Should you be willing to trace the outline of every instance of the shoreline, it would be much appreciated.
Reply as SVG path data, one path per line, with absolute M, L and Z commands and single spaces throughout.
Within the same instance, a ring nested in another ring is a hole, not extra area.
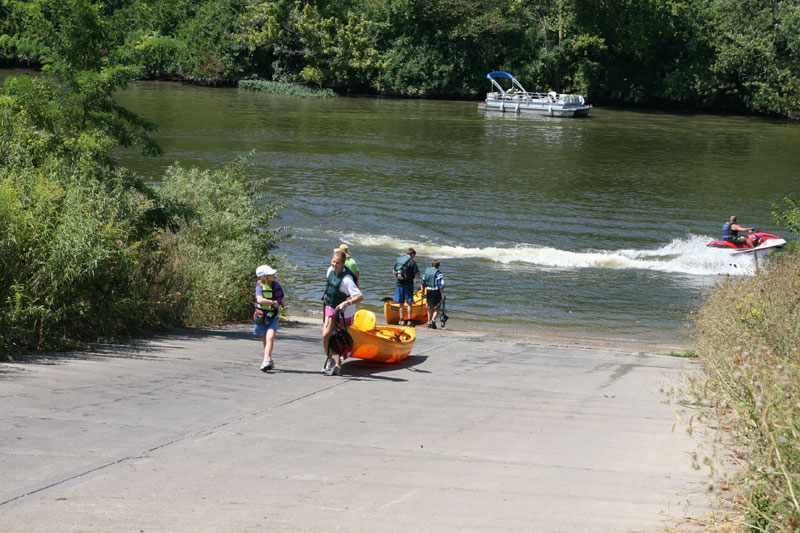
M 617 111 L 629 111 L 639 113 L 666 113 L 682 116 L 714 116 L 744 118 L 754 118 L 784 122 L 788 119 L 782 115 L 752 111 L 746 109 L 732 110 L 728 108 L 711 108 L 698 106 L 687 108 L 686 104 L 681 102 L 654 101 L 642 103 L 630 102 L 593 102 L 594 109 L 598 109 Z M 238 81 L 246 81 L 238 78 L 235 83 L 206 85 L 187 79 L 138 78 L 131 83 L 175 84 L 184 85 L 204 89 L 238 89 Z M 7 77 L 22 75 L 39 76 L 42 71 L 42 66 L 22 63 L 16 63 L 12 62 L 4 66 L 0 65 L 0 88 Z M 418 100 L 418 96 L 408 95 L 392 95 L 371 93 L 343 94 L 337 94 L 338 98 L 366 98 L 380 100 Z M 480 92 L 471 96 L 466 94 L 454 97 L 445 95 L 424 97 L 424 100 L 440 102 L 452 102 L 479 103 L 486 97 Z M 800 120 L 800 115 L 789 112 L 788 120 Z
M 691 345 L 690 340 L 682 338 L 671 341 L 660 339 L 644 339 L 633 336 L 618 336 L 600 335 L 589 332 L 566 332 L 554 330 L 538 330 L 526 329 L 518 325 L 498 326 L 497 324 L 457 323 L 448 322 L 448 327 L 444 329 L 431 330 L 429 334 L 457 338 L 469 338 L 523 342 L 540 346 L 547 346 L 605 350 L 632 353 L 646 353 L 660 355 L 669 355 L 689 349 Z M 280 325 L 291 327 L 293 322 L 304 324 L 315 324 L 321 326 L 321 313 L 315 315 L 311 313 L 293 313 Z M 429 332 L 423 324 L 416 326 L 417 330 Z M 376 312 L 379 324 L 383 324 L 383 317 Z M 499 334 L 500 338 L 495 337 Z

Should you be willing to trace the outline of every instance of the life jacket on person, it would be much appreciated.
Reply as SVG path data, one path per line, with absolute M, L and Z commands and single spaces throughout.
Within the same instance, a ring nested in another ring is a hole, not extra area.
M 428 267 L 425 271 L 424 276 L 424 280 L 427 290 L 438 290 L 439 288 L 436 283 L 436 278 L 440 271 L 434 267 Z
M 261 284 L 262 292 L 262 297 L 266 299 L 272 300 L 276 299 L 278 295 L 275 294 L 274 287 L 272 283 L 266 286 L 260 283 Z M 256 299 L 255 305 L 256 309 L 263 311 L 266 317 L 270 318 L 274 316 L 277 310 L 272 306 L 261 305 Z
M 739 233 L 738 231 L 732 229 L 731 226 L 735 223 L 728 221 L 723 224 L 723 231 L 722 240 L 730 242 L 734 242 L 737 240 Z
M 343 267 L 341 273 L 337 275 L 332 269 L 327 277 L 327 284 L 324 297 L 325 304 L 330 307 L 335 309 L 340 304 L 349 298 L 349 295 L 341 291 L 339 288 L 343 279 L 348 275 L 355 281 L 355 277 L 352 272 L 347 267 Z

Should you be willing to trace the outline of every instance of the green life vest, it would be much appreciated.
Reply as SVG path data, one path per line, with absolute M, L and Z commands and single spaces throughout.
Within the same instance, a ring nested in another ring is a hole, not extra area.
M 349 295 L 339 290 L 341 283 L 345 276 L 350 275 L 355 281 L 355 278 L 350 270 L 345 266 L 339 275 L 336 275 L 335 271 L 331 270 L 328 276 L 326 289 L 324 299 L 327 306 L 334 308 L 349 298 Z
M 425 283 L 428 290 L 435 290 L 439 288 L 436 285 L 436 276 L 439 272 L 439 270 L 433 267 L 429 267 L 425 269 L 424 277 Z
M 271 300 L 273 299 L 273 288 L 271 284 L 265 287 L 262 283 L 262 294 L 263 298 Z M 275 309 L 271 306 L 266 306 L 261 304 L 256 301 L 256 307 L 261 310 L 269 311 L 273 311 Z

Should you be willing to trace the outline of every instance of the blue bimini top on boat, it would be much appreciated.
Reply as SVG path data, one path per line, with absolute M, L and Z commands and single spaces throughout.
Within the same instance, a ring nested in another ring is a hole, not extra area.
M 505 95 L 506 91 L 501 87 L 497 81 L 495 81 L 495 78 L 505 78 L 510 79 L 512 83 L 512 87 L 516 86 L 523 93 L 527 94 L 523 86 L 519 82 L 513 75 L 507 72 L 499 71 L 494 71 L 496 72 L 491 72 L 486 76 L 492 84 L 497 90 L 501 95 Z

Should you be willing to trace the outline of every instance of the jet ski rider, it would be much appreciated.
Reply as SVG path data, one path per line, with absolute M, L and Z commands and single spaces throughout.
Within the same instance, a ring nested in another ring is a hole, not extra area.
M 723 224 L 723 240 L 737 244 L 746 243 L 749 248 L 754 248 L 755 246 L 752 239 L 749 235 L 740 235 L 740 232 L 748 232 L 753 230 L 755 228 L 749 227 L 743 227 L 737 224 L 737 217 L 733 214 L 727 222 Z

